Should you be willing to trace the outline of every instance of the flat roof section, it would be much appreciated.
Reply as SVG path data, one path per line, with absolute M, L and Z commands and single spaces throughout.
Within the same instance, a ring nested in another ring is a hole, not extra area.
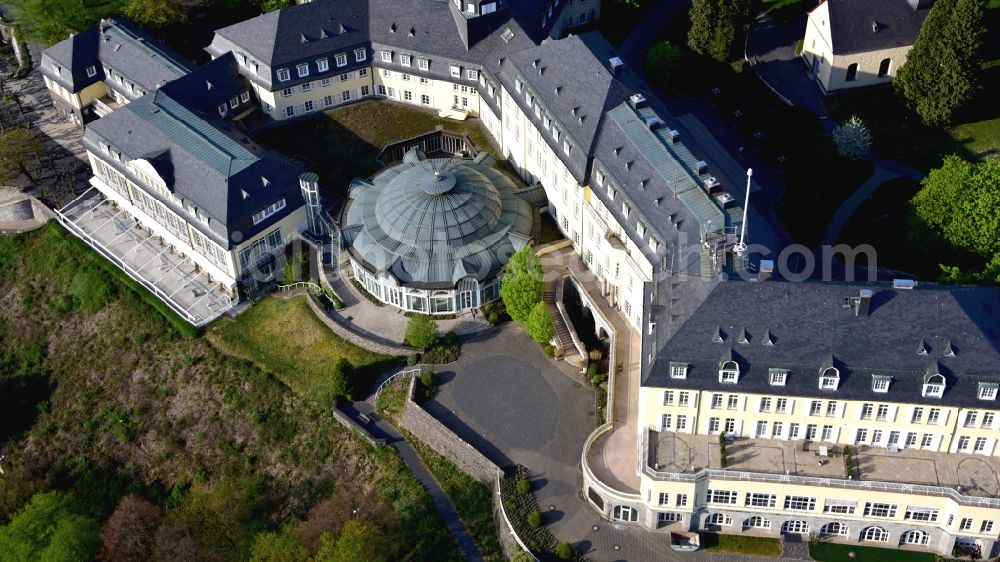
M 154 234 L 139 225 L 124 211 L 117 208 L 95 188 L 92 188 L 57 212 L 57 216 L 62 224 L 113 263 L 152 292 L 182 317 L 196 327 L 203 326 L 227 311 L 235 304 L 220 283 L 212 282 L 207 275 L 199 270 L 194 262 L 174 252 Z

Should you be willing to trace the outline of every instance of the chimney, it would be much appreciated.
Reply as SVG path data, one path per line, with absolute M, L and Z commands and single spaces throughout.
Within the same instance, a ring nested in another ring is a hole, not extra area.
M 855 310 L 856 316 L 860 317 L 869 315 L 873 293 L 872 289 L 863 288 L 859 290 L 859 295 L 856 301 Z
M 707 171 L 708 165 L 706 161 L 698 161 L 696 165 L 697 170 L 697 174 L 700 175 L 707 173 Z
M 616 56 L 609 60 L 612 74 L 617 74 L 619 68 L 623 66 L 623 62 L 620 58 Z
M 676 143 L 679 141 L 680 137 L 680 132 L 674 129 L 673 129 L 669 131 L 669 136 L 672 143 Z
M 765 281 L 771 278 L 774 268 L 774 260 L 761 260 L 760 262 L 758 276 L 758 281 Z

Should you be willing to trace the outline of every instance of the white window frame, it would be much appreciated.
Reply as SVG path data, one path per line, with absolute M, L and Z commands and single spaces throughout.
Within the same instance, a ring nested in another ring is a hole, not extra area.
M 461 67 L 456 65 L 450 65 L 450 73 L 451 77 L 456 78 L 461 78 L 462 73 L 461 72 Z M 520 88 L 518 88 L 518 92 L 520 93 Z
M 86 73 L 87 77 L 91 78 L 95 77 L 97 73 L 96 68 L 96 66 L 92 65 L 86 68 Z
M 342 67 L 347 66 L 348 62 L 347 55 L 346 53 L 336 53 L 335 56 L 335 63 L 338 68 Z
M 329 62 L 327 58 L 317 59 L 317 68 L 318 72 L 325 72 L 329 70 Z
M 410 67 L 412 63 L 412 55 L 408 54 L 401 54 L 400 57 L 400 64 L 403 66 Z
M 279 68 L 277 71 L 277 76 L 278 80 L 283 82 L 290 80 L 290 73 L 289 69 L 285 68 Z
M 364 48 L 354 49 L 354 54 L 356 62 L 363 62 L 367 60 L 367 50 Z
M 392 51 L 384 50 L 382 51 L 381 52 L 381 61 L 391 63 L 392 61 Z
M 770 368 L 769 371 L 769 384 L 772 386 L 784 386 L 786 382 L 787 378 L 788 371 L 784 369 Z
M 309 76 L 310 71 L 308 63 L 301 63 L 296 65 L 296 70 L 297 76 L 301 78 Z

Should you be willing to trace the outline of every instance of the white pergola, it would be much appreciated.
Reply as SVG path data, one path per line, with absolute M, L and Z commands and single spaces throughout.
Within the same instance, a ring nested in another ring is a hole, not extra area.
M 55 213 L 59 221 L 71 231 L 153 293 L 194 326 L 203 326 L 228 310 L 235 304 L 224 285 L 211 281 L 207 275 L 200 271 L 193 261 L 171 250 L 170 246 L 162 243 L 157 235 L 139 224 L 126 210 L 118 208 L 98 190 L 93 187 Z

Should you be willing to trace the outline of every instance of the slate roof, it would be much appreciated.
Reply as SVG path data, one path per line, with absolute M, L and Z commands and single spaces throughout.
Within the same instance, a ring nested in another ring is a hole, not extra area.
M 844 300 L 858 295 L 859 287 L 846 284 L 730 281 L 717 283 L 659 352 L 655 364 L 643 380 L 644 386 L 684 388 L 854 400 L 874 400 L 933 405 L 986 406 L 994 404 L 977 399 L 978 383 L 1000 382 L 1000 290 L 968 287 L 924 288 L 897 290 L 883 286 L 866 286 L 874 291 L 870 314 L 857 316 Z M 929 369 L 945 375 L 947 386 L 942 398 L 922 398 L 921 389 Z M 741 368 L 739 383 L 726 385 L 717 381 L 721 359 L 730 352 Z M 837 391 L 818 390 L 819 369 L 831 359 L 840 371 L 840 384 Z M 887 375 L 893 377 L 888 393 L 876 393 L 871 390 L 872 375 Z M 789 369 L 785 387 L 769 386 L 768 368 Z M 689 363 L 688 379 L 669 379 L 669 362 Z M 739 335 L 745 333 L 749 343 L 739 343 Z M 774 345 L 763 344 L 767 333 Z M 713 341 L 721 329 L 722 342 Z M 917 353 L 922 341 L 926 354 Z M 657 322 L 669 321 L 661 315 Z
M 223 55 L 210 61 L 187 75 L 171 82 L 161 88 L 170 98 L 186 108 L 206 118 L 218 118 L 218 105 L 227 104 L 229 100 L 245 91 L 250 91 L 252 103 L 254 96 L 246 78 L 239 73 L 239 68 L 234 56 L 230 51 Z M 235 111 L 243 111 L 242 103 Z
M 446 159 L 425 159 L 419 151 L 412 150 L 404 156 L 404 162 L 380 172 L 369 182 L 357 180 L 352 184 L 349 205 L 344 213 L 342 232 L 345 244 L 354 257 L 375 271 L 390 274 L 407 287 L 452 289 L 461 278 L 471 276 L 481 281 L 494 277 L 511 254 L 527 244 L 535 225 L 535 213 L 530 202 L 537 199 L 537 192 L 525 190 L 524 197 L 515 181 L 494 167 L 495 161 L 486 152 L 474 160 Z
M 151 91 L 193 70 L 194 65 L 126 20 L 103 19 L 99 24 L 54 45 L 44 51 L 42 72 L 71 91 L 79 91 L 91 84 L 105 79 L 102 63 L 118 71 L 147 92 Z M 69 71 L 70 76 L 56 75 L 47 60 L 57 63 Z M 97 76 L 87 77 L 85 71 L 88 66 L 96 66 Z
M 368 17 L 368 0 L 317 0 L 266 13 L 218 30 L 215 34 L 232 42 L 254 58 L 272 67 L 318 56 L 322 54 L 345 49 L 367 41 Z
M 829 12 L 832 48 L 834 54 L 847 54 L 861 52 L 866 52 L 911 45 L 916 39 L 920 29 L 930 10 L 931 2 L 912 0 L 827 0 Z
M 195 205 L 212 219 L 210 226 L 192 217 L 190 223 L 227 249 L 233 234 L 239 231 L 241 240 L 248 239 L 303 205 L 297 177 L 305 171 L 281 159 L 269 156 L 257 156 L 203 118 L 199 117 L 161 90 L 142 97 L 88 125 L 84 139 L 84 145 L 99 155 L 101 139 L 121 151 L 126 160 L 138 158 L 149 159 L 168 183 L 167 187 L 178 197 Z M 286 198 L 286 209 L 255 225 L 251 222 L 252 215 L 281 198 Z M 191 217 L 191 213 L 172 200 L 153 192 L 148 192 L 183 216 Z M 105 159 L 127 175 L 131 175 L 127 168 L 111 158 Z

